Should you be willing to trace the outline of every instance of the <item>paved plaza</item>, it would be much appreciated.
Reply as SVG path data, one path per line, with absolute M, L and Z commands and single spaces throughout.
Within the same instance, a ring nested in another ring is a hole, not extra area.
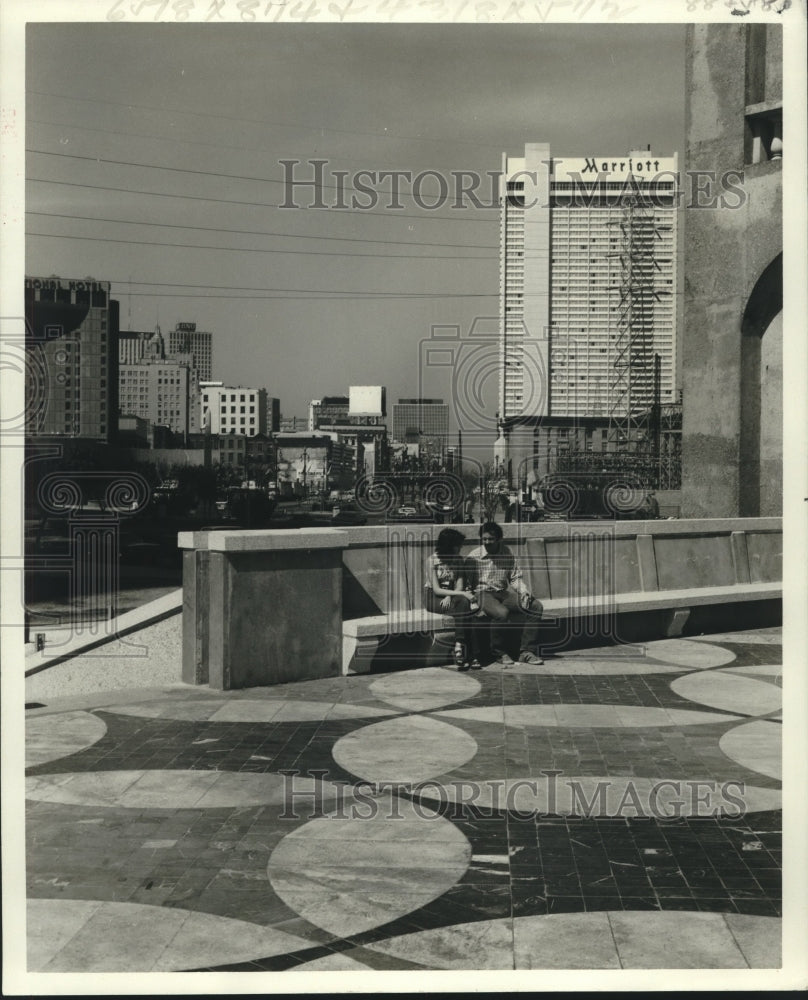
M 524 664 L 459 674 L 453 667 L 411 669 L 223 693 L 183 685 L 65 699 L 26 710 L 28 969 L 32 972 L 648 969 L 771 969 L 781 965 L 781 652 L 779 628 L 563 652 L 539 667 Z

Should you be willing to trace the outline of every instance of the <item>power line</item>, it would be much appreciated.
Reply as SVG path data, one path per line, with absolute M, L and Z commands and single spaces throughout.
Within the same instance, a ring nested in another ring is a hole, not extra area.
M 306 296 L 314 296 L 320 294 L 331 295 L 348 295 L 372 298 L 402 297 L 409 298 L 463 298 L 490 297 L 498 293 L 485 294 L 481 293 L 448 293 L 436 292 L 364 291 L 322 290 L 306 288 L 269 288 L 257 286 L 227 286 L 213 285 L 209 283 L 197 284 L 175 282 L 143 281 L 133 281 L 129 279 L 111 279 L 106 279 L 113 285 L 174 288 L 203 289 L 212 289 L 218 291 L 239 292 L 297 293 Z
M 476 149 L 485 148 L 496 149 L 501 152 L 501 146 L 469 140 L 465 140 L 403 135 L 386 131 L 376 132 L 343 129 L 302 123 L 279 122 L 263 119 L 253 119 L 208 112 L 203 113 L 184 109 L 139 105 L 96 98 L 92 99 L 76 96 L 28 90 L 26 94 L 84 103 L 101 104 L 135 110 L 157 111 L 163 114 L 178 114 L 205 119 L 220 120 L 255 125 L 295 129 L 311 132 L 347 135 L 359 135 L 379 139 L 387 139 L 406 140 L 414 142 L 428 142 L 446 145 L 465 145 L 472 146 Z
M 49 151 L 27 147 L 25 152 L 48 156 L 61 157 L 100 163 L 161 170 L 179 173 L 188 173 L 203 176 L 249 181 L 287 186 L 286 180 L 250 175 L 243 175 L 195 169 L 136 162 L 81 154 L 72 154 L 62 151 Z M 331 184 L 321 183 L 314 180 L 299 180 L 292 182 L 293 186 L 303 186 L 312 190 L 350 192 L 368 195 L 369 191 L 346 184 Z M 381 190 L 377 192 L 373 190 L 374 195 L 394 195 L 398 198 L 406 198 L 417 202 L 416 194 L 409 194 L 403 191 Z M 498 204 L 472 206 L 477 210 L 499 209 Z M 397 172 L 386 170 L 369 172 L 373 174 L 389 174 Z M 436 174 L 434 170 L 424 170 L 423 174 Z M 307 161 L 294 161 L 301 166 Z M 318 157 L 316 162 L 322 162 L 323 157 Z
M 433 300 L 472 298 L 498 298 L 498 293 L 485 294 L 481 293 L 425 293 L 418 295 L 407 293 L 385 293 L 380 296 L 362 293 L 347 293 L 343 295 L 332 293 L 297 295 L 250 295 L 212 294 L 208 295 L 173 293 L 125 292 L 127 296 L 150 298 L 159 297 L 205 299 L 231 299 L 247 301 L 305 301 L 309 302 L 334 301 L 390 301 L 398 299 L 412 299 L 417 298 L 422 301 Z
M 249 153 L 260 153 L 267 151 L 258 147 L 247 147 L 241 146 L 235 147 L 229 144 L 205 142 L 200 140 L 180 139 L 174 136 L 164 136 L 151 133 L 143 133 L 101 128 L 62 122 L 52 122 L 29 118 L 26 125 L 38 125 L 55 127 L 63 130 L 76 129 L 88 132 L 94 132 L 131 138 L 139 138 L 154 139 L 175 144 L 190 145 L 221 149 L 226 149 L 231 152 L 238 151 Z
M 356 258 L 370 258 L 378 260 L 393 259 L 426 260 L 457 260 L 472 261 L 476 260 L 487 261 L 494 258 L 480 256 L 412 254 L 342 253 L 335 251 L 322 251 L 226 247 L 215 245 L 201 245 L 113 238 L 84 236 L 69 234 L 57 234 L 37 233 L 26 230 L 26 236 L 54 239 L 64 239 L 143 246 L 208 250 L 220 252 L 227 252 L 300 255 L 309 256 L 331 256 L 343 259 Z
M 278 237 L 293 239 L 306 239 L 413 247 L 417 246 L 468 249 L 498 249 L 497 245 L 462 244 L 416 241 L 386 240 L 363 239 L 365 238 L 298 234 L 268 231 L 243 230 L 220 227 L 211 227 L 182 224 L 159 223 L 113 218 L 33 211 L 26 211 L 26 215 L 120 224 L 191 230 L 198 231 L 228 233 L 240 235 L 248 235 Z
M 151 197 L 158 197 L 254 207 L 277 210 L 279 206 L 260 202 L 148 191 L 135 189 L 85 183 L 60 181 L 43 178 L 29 177 L 29 181 L 51 185 L 75 187 L 119 193 L 145 195 Z M 367 209 L 335 208 L 318 209 L 308 206 L 296 207 L 291 210 L 302 211 L 328 212 L 340 216 L 359 214 L 364 217 L 385 218 L 389 219 L 412 218 L 422 221 L 446 221 L 490 224 L 498 220 L 490 219 L 473 219 L 460 216 L 451 216 L 437 215 L 428 210 L 421 214 L 408 213 L 392 210 L 384 214 Z

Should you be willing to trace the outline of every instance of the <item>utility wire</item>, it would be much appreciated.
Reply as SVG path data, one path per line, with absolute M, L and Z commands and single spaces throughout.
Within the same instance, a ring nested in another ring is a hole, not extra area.
M 348 295 L 372 298 L 402 297 L 407 298 L 444 298 L 489 297 L 480 293 L 409 292 L 393 291 L 372 291 L 322 290 L 306 288 L 270 288 L 258 286 L 239 286 L 181 283 L 182 282 L 136 281 L 129 279 L 108 279 L 111 285 L 153 287 L 199 289 L 212 289 L 216 291 L 239 292 L 295 293 L 307 296 L 314 296 L 319 294 L 332 295 Z
M 381 295 L 373 295 L 361 293 L 350 293 L 340 294 L 330 293 L 298 295 L 253 295 L 213 294 L 208 295 L 176 293 L 122 292 L 123 295 L 148 298 L 162 297 L 175 298 L 190 298 L 194 300 L 211 299 L 226 299 L 242 301 L 304 301 L 309 303 L 324 301 L 388 301 L 417 298 L 422 301 L 435 300 L 473 298 L 497 298 L 499 293 L 464 293 L 424 293 L 416 296 L 409 293 L 385 293 Z
M 165 114 L 180 114 L 204 119 L 221 120 L 231 123 L 235 122 L 253 125 L 295 129 L 321 134 L 328 133 L 343 135 L 357 135 L 380 139 L 408 140 L 414 142 L 426 142 L 452 146 L 459 145 L 471 146 L 476 149 L 485 148 L 496 149 L 501 153 L 501 146 L 470 140 L 465 140 L 403 135 L 386 131 L 380 132 L 341 129 L 304 123 L 292 123 L 258 119 L 243 118 L 231 115 L 192 111 L 185 109 L 132 104 L 96 98 L 92 99 L 78 96 L 36 91 L 28 89 L 26 93 L 30 95 L 68 100 L 84 103 L 100 104 L 134 110 L 156 111 Z
M 52 151 L 26 147 L 25 152 L 42 155 L 75 159 L 100 163 L 161 170 L 182 173 L 287 186 L 287 180 L 251 175 L 243 175 L 220 172 L 136 162 L 82 154 L 72 154 L 60 150 Z M 304 179 L 291 182 L 293 186 L 304 187 L 310 190 L 353 192 L 368 196 L 368 191 L 348 184 L 330 184 Z M 374 195 L 391 195 L 395 193 L 397 198 L 406 198 L 416 202 L 416 196 L 401 190 L 395 191 L 386 190 L 373 191 Z M 312 165 L 314 159 L 320 164 L 325 157 L 319 156 L 306 161 L 301 160 L 294 161 L 300 166 Z M 498 204 L 471 206 L 476 210 L 500 209 Z M 381 169 L 369 172 L 375 174 L 395 173 L 395 171 Z M 435 175 L 439 171 L 426 168 L 422 173 Z M 413 172 L 409 171 L 409 176 L 413 177 Z M 420 176 L 421 171 L 414 176 Z
M 29 181 L 57 186 L 63 186 L 130 194 L 232 205 L 239 205 L 276 210 L 281 206 L 261 202 L 218 198 L 142 190 L 86 183 L 61 181 L 35 177 L 28 177 Z M 490 224 L 498 220 L 492 219 L 473 219 L 460 216 L 451 216 L 437 215 L 428 210 L 421 214 L 407 213 L 392 209 L 385 213 L 376 212 L 368 209 L 334 208 L 318 209 L 306 206 L 296 207 L 287 211 L 303 211 L 329 212 L 334 215 L 344 216 L 358 214 L 364 217 L 383 218 L 387 219 L 412 218 L 422 221 L 446 221 Z
M 351 253 L 342 253 L 338 251 L 322 251 L 275 249 L 271 248 L 245 248 L 152 241 L 85 236 L 69 234 L 37 233 L 26 230 L 26 236 L 54 239 L 65 239 L 130 245 L 207 250 L 226 252 L 320 256 L 338 257 L 342 259 L 355 258 L 371 258 L 376 260 L 397 259 L 420 260 L 439 260 L 490 261 L 493 257 L 454 255 Z
M 466 244 L 393 240 L 379 240 L 350 237 L 299 234 L 270 231 L 245 230 L 182 224 L 159 223 L 115 218 L 33 211 L 27 211 L 26 215 L 108 223 L 166 228 L 256 236 L 279 237 L 293 239 L 322 240 L 355 243 L 389 245 L 408 247 L 441 247 L 463 249 L 498 249 L 497 245 L 485 244 Z

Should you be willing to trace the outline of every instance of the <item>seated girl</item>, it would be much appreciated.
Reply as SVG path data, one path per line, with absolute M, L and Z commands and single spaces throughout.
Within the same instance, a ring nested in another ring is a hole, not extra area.
M 429 557 L 427 579 L 425 583 L 424 604 L 427 612 L 451 615 L 455 620 L 455 642 L 453 658 L 459 670 L 481 669 L 477 639 L 477 632 L 472 626 L 472 619 L 479 609 L 474 592 L 466 585 L 466 573 L 465 562 L 459 553 L 465 538 L 459 531 L 447 527 L 439 533 L 434 551 Z

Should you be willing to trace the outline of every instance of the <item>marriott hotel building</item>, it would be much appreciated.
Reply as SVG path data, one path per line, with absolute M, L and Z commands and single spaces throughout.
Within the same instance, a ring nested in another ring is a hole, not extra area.
M 678 156 L 664 157 L 645 149 L 620 156 L 553 157 L 548 143 L 527 144 L 522 157 L 503 156 L 500 197 L 501 209 L 499 414 L 516 460 L 514 428 L 529 423 L 534 429 L 532 446 L 516 448 L 523 455 L 544 453 L 552 442 L 590 428 L 574 446 L 597 450 L 604 447 L 609 420 L 654 404 L 656 354 L 661 368 L 660 403 L 676 403 L 677 252 Z M 626 352 L 630 324 L 632 353 Z

